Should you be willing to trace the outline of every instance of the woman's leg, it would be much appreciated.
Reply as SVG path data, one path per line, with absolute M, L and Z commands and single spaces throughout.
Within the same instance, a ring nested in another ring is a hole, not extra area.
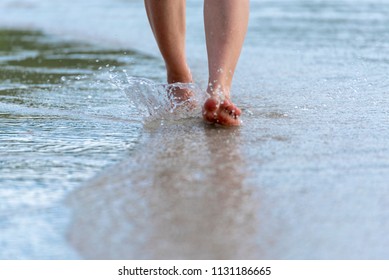
M 226 125 L 239 125 L 241 121 L 237 120 L 241 113 L 240 109 L 235 106 L 230 100 L 230 90 L 233 76 L 240 55 L 247 29 L 249 13 L 249 0 L 205 0 L 204 7 L 204 18 L 208 56 L 209 76 L 209 82 L 207 90 L 211 97 L 205 102 L 203 111 L 204 119 L 210 122 Z
M 185 10 L 186 0 L 145 0 L 146 10 L 150 24 L 160 50 L 165 62 L 167 73 L 167 77 L 168 83 L 173 83 L 178 82 L 187 83 L 192 82 L 192 78 L 191 73 L 186 61 L 185 48 L 186 23 L 185 16 Z

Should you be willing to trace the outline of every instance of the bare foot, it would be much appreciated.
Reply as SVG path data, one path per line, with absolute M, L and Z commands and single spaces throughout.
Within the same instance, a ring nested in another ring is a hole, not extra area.
M 219 97 L 209 97 L 205 102 L 203 108 L 203 117 L 205 121 L 222 125 L 229 126 L 240 126 L 241 122 L 238 117 L 241 115 L 241 110 L 232 103 L 228 98 L 223 98 L 225 99 L 221 101 Z
M 184 107 L 188 109 L 192 109 L 196 108 L 197 104 L 197 103 L 194 99 L 194 94 L 190 89 L 185 86 L 185 84 L 177 83 L 175 84 L 169 84 L 167 88 L 168 99 L 169 99 L 172 105 L 173 109 L 178 108 Z

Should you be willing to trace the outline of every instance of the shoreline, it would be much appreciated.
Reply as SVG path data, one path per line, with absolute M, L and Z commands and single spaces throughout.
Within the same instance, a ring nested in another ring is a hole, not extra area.
M 123 88 L 112 88 L 109 82 L 124 68 L 130 76 L 145 77 L 161 82 L 164 78 L 163 63 L 156 52 L 151 56 L 124 55 L 116 51 L 102 51 L 98 43 L 85 48 L 59 44 L 48 50 L 47 44 L 68 39 L 74 31 L 77 36 L 92 34 L 109 44 L 117 45 L 115 38 L 131 47 L 139 32 L 143 34 L 136 43 L 152 54 L 155 46 L 140 3 L 99 0 L 83 14 L 80 5 L 34 0 L 35 8 L 17 7 L 2 9 L 7 0 L 0 5 L 0 13 L 10 12 L 1 21 L 13 21 L 63 32 L 58 40 L 28 38 L 26 45 L 39 43 L 40 53 L 29 57 L 22 53 L 0 60 L 7 86 L 1 90 L 2 105 L 9 114 L 1 117 L 3 151 L 7 156 L 5 163 L 6 187 L 0 188 L 2 221 L 0 235 L 7 236 L 8 256 L 59 257 L 65 236 L 61 230 L 67 215 L 59 199 L 69 195 L 69 209 L 74 215 L 70 221 L 69 238 L 85 258 L 195 258 L 334 259 L 371 259 L 388 258 L 387 186 L 389 165 L 389 130 L 386 124 L 389 106 L 386 91 L 387 46 L 386 17 L 380 16 L 389 6 L 376 10 L 375 0 L 364 1 L 358 5 L 345 1 L 323 5 L 319 0 L 309 4 L 282 1 L 257 3 L 252 11 L 251 26 L 234 83 L 233 98 L 244 110 L 244 125 L 236 130 L 207 127 L 197 118 L 145 125 L 130 122 L 142 116 L 130 110 L 126 91 L 130 86 L 125 78 L 116 77 L 123 82 Z M 202 85 L 206 75 L 199 1 L 191 1 L 195 8 L 188 21 L 191 27 L 189 50 L 195 63 L 194 73 Z M 57 180 L 67 179 L 76 186 L 63 187 Z M 140 9 L 130 10 L 134 17 L 124 11 L 138 4 Z M 37 189 L 28 185 L 29 180 L 35 180 Z M 68 6 L 69 12 L 55 19 Z M 108 71 L 104 76 L 98 67 Z M 141 104 L 135 102 L 132 110 Z M 50 249 L 50 242 L 57 244 Z

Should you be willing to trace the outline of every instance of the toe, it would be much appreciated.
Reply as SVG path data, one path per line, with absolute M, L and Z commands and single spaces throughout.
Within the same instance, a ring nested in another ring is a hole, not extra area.
M 216 99 L 212 98 L 208 98 L 210 99 L 207 99 L 204 105 L 204 110 L 209 112 L 213 112 L 216 111 L 219 105 L 219 103 Z
M 236 118 L 240 116 L 241 114 L 241 110 L 231 102 L 229 101 L 229 102 L 224 104 L 227 105 L 224 108 L 225 111 L 230 115 Z
M 230 126 L 239 126 L 241 123 L 238 117 L 239 117 L 241 113 L 240 109 L 235 106 L 229 99 L 225 100 L 220 104 L 217 99 L 213 98 L 209 98 L 204 104 L 203 111 L 203 117 L 205 121 L 212 123 L 216 123 L 221 125 Z
M 228 126 L 238 126 L 240 125 L 240 121 L 237 116 L 231 115 L 225 112 L 221 112 L 218 116 L 218 120 L 220 124 Z

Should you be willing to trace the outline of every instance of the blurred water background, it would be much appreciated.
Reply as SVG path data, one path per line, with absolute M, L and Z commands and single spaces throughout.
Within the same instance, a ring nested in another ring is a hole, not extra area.
M 233 99 L 243 110 L 243 127 L 236 129 L 223 129 L 203 124 L 198 111 L 172 114 L 164 95 L 164 67 L 148 25 L 142 0 L 83 0 L 73 3 L 55 0 L 1 0 L 0 9 L 0 259 L 76 259 L 81 258 L 182 259 L 380 259 L 389 257 L 389 195 L 389 108 L 388 94 L 389 32 L 389 2 L 380 0 L 342 1 L 296 0 L 252 1 L 249 30 L 233 86 Z M 192 86 L 198 100 L 202 100 L 207 78 L 207 66 L 202 18 L 202 1 L 187 0 L 188 58 L 197 84 Z

